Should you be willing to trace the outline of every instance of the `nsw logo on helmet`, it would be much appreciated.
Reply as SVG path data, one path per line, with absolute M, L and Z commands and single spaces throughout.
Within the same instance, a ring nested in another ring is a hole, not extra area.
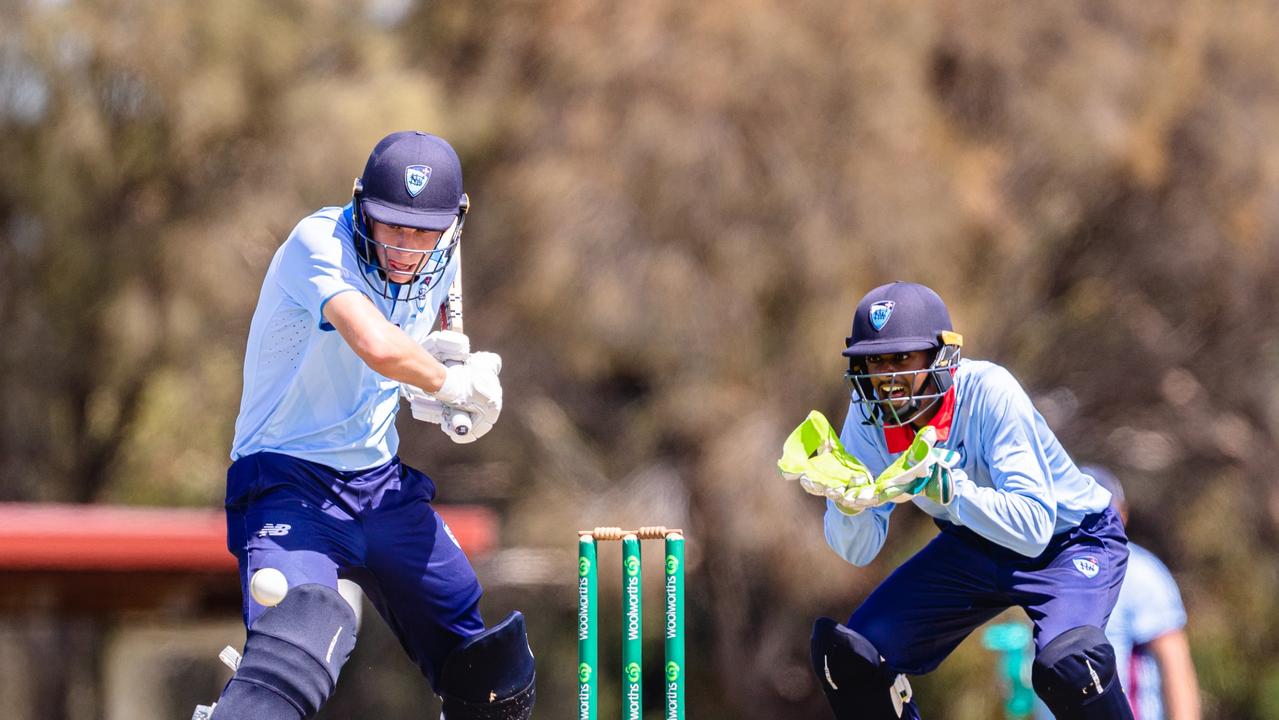
M 410 165 L 405 168 L 405 183 L 406 189 L 410 197 L 417 197 L 425 188 L 430 180 L 432 170 L 430 166 L 422 165 Z
M 881 331 L 887 323 L 892 313 L 895 306 L 895 301 L 880 301 L 872 304 L 869 310 L 869 321 L 874 330 Z

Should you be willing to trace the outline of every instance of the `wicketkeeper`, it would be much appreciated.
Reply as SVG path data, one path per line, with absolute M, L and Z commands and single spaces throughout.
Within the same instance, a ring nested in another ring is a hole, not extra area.
M 839 436 L 815 413 L 789 438 L 779 465 L 786 476 L 799 480 L 806 491 L 826 498 L 825 537 L 834 550 L 855 566 L 867 565 L 882 548 L 894 507 L 908 500 L 933 517 L 941 532 L 924 548 L 898 568 L 841 624 L 826 617 L 816 621 L 811 642 L 812 665 L 837 719 L 920 718 L 906 676 L 931 672 L 973 630 L 1011 606 L 1023 607 L 1034 626 L 1035 656 L 1032 677 L 1034 689 L 1059 719 L 1097 720 L 1133 717 L 1116 676 L 1115 653 L 1103 632 L 1123 580 L 1128 555 L 1126 535 L 1106 489 L 1079 471 L 1011 373 L 994 363 L 959 359 L 962 342 L 939 295 L 920 284 L 896 282 L 873 289 L 858 304 L 846 346 L 852 392 L 848 416 Z

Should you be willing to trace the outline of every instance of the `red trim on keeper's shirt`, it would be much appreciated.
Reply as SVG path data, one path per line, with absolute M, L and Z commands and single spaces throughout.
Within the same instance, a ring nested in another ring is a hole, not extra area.
M 936 430 L 938 443 L 948 439 L 954 417 L 955 395 L 955 388 L 952 386 L 943 397 L 940 407 L 930 423 Z M 901 426 L 885 426 L 884 431 L 885 439 L 888 451 L 893 454 L 904 452 L 913 441 L 916 435 L 916 431 L 912 424 Z

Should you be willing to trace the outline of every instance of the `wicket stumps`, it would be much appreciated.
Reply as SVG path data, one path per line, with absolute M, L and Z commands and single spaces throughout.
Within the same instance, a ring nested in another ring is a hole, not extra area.
M 600 527 L 589 531 L 579 531 L 578 596 L 579 686 L 577 719 L 582 720 L 598 720 L 598 590 L 597 541 L 621 540 L 622 544 L 623 621 L 622 626 L 622 717 L 626 720 L 641 720 L 643 714 L 642 647 L 641 540 L 664 539 L 665 618 L 664 709 L 662 716 L 665 720 L 685 720 L 684 649 L 684 557 L 685 541 L 681 530 L 662 527 L 643 527 L 638 530 L 625 530 L 614 527 Z

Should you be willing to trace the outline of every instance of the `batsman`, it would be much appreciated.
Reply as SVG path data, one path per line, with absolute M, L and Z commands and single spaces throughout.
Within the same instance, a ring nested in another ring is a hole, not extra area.
M 858 303 L 845 349 L 852 400 L 840 435 L 815 412 L 787 440 L 779 466 L 786 477 L 799 480 L 804 490 L 828 499 L 823 528 L 828 545 L 854 566 L 866 566 L 883 547 L 893 509 L 908 501 L 933 517 L 940 533 L 884 580 L 842 624 L 826 617 L 816 620 L 811 641 L 812 667 L 838 720 L 920 718 L 907 676 L 930 673 L 975 629 L 1013 605 L 1023 608 L 1034 626 L 1033 688 L 1058 719 L 1087 720 L 1133 718 L 1117 677 L 1115 652 L 1103 633 L 1123 581 L 1128 554 L 1126 535 L 1106 489 L 1078 469 L 1014 377 L 998 364 L 961 358 L 962 337 L 954 331 L 946 305 L 934 291 L 917 283 L 895 282 L 873 289 Z
M 452 147 L 440 137 L 412 131 L 390 134 L 373 148 L 348 205 L 322 208 L 300 222 L 276 252 L 268 268 L 250 328 L 243 374 L 244 385 L 227 478 L 226 509 L 229 549 L 238 558 L 247 636 L 242 660 L 212 711 L 213 720 L 295 720 L 312 717 L 332 694 L 341 669 L 355 645 L 356 615 L 336 589 L 339 577 L 356 581 L 441 698 L 447 720 L 522 720 L 532 714 L 535 669 L 520 612 L 487 629 L 477 608 L 482 591 L 468 558 L 431 504 L 437 491 L 431 478 L 399 460 L 395 418 L 402 397 L 409 401 L 416 419 L 437 423 L 456 442 L 475 442 L 493 427 L 502 408 L 499 356 L 470 350 L 468 338 L 454 330 L 432 330 L 457 273 L 457 249 L 469 202 L 463 191 L 460 161 Z M 254 579 L 281 577 L 286 582 L 265 598 Z

